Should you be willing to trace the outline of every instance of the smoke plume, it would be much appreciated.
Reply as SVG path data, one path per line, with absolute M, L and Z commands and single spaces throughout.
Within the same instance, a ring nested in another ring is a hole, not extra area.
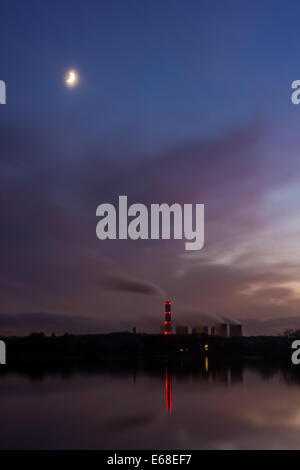
M 130 292 L 135 293 L 146 295 L 155 296 L 163 298 L 165 296 L 163 291 L 158 287 L 152 283 L 119 277 L 111 277 L 105 281 L 105 285 L 109 288 L 113 290 Z

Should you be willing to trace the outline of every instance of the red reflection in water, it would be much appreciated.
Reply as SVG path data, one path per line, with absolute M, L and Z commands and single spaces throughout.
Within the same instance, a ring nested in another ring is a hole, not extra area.
M 168 369 L 166 367 L 166 379 L 165 383 L 166 391 L 166 410 L 168 414 L 171 414 L 172 412 L 172 392 L 171 381 L 171 377 L 168 373 Z

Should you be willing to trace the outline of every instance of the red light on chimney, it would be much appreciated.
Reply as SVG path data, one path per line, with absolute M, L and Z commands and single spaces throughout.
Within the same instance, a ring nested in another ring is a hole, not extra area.
M 169 335 L 172 334 L 171 323 L 171 302 L 169 301 L 165 301 L 165 314 L 164 329 L 164 333 L 165 335 Z

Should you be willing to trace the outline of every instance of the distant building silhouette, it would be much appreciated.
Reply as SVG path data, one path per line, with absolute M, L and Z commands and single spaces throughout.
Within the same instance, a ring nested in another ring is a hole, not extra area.
M 0 340 L 0 364 L 5 365 L 6 363 L 6 345 L 4 341 Z
M 189 334 L 189 330 L 188 326 L 182 325 L 177 325 L 176 328 L 176 334 L 180 335 L 181 334 Z

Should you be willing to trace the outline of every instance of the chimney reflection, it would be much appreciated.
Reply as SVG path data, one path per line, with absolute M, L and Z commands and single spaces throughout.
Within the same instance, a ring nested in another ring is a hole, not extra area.
M 168 370 L 166 367 L 166 378 L 165 382 L 166 394 L 166 412 L 169 414 L 173 413 L 172 412 L 172 393 L 171 376 L 168 372 Z
M 169 364 L 165 369 L 165 391 L 166 413 L 171 416 L 173 407 L 172 398 L 172 374 L 176 379 L 176 384 L 180 384 L 180 382 L 187 382 L 196 384 L 200 387 L 206 384 L 213 386 L 217 384 L 223 384 L 229 386 L 235 386 L 236 384 L 243 383 L 243 367 L 242 363 L 236 362 L 230 364 L 217 361 L 208 358 L 208 356 L 203 356 L 200 361 L 194 362 L 183 362 L 179 364 Z

